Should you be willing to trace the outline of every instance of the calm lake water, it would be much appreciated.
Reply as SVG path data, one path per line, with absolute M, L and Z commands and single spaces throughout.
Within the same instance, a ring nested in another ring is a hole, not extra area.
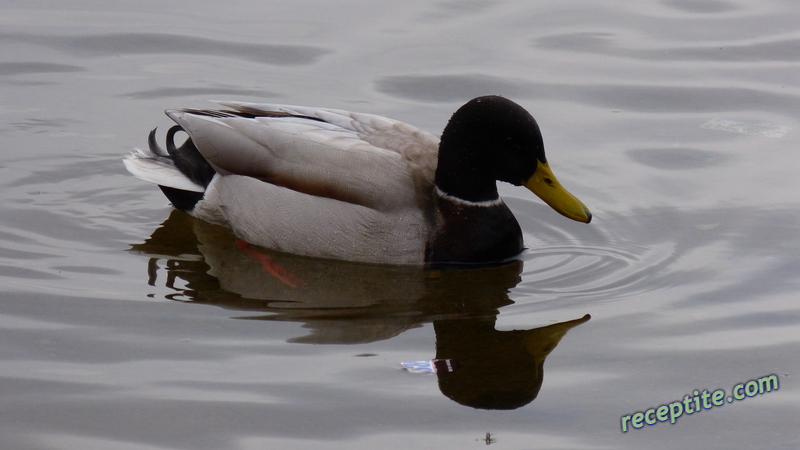
M 0 340 L 0 446 L 4 449 L 80 449 L 451 448 L 551 449 L 798 448 L 800 405 L 800 177 L 800 9 L 790 0 L 517 1 L 176 2 L 6 1 L 0 7 Z M 516 263 L 481 270 L 429 271 L 316 261 L 237 247 L 231 234 L 173 211 L 158 189 L 127 174 L 120 160 L 132 147 L 145 146 L 148 131 L 171 125 L 164 108 L 212 106 L 207 100 L 248 100 L 341 108 L 391 116 L 438 134 L 453 111 L 473 96 L 502 94 L 524 105 L 540 121 L 553 171 L 596 215 L 588 227 L 560 217 L 528 192 L 505 185 L 500 191 L 520 221 L 529 248 Z M 635 413 L 665 405 L 697 409 L 703 392 L 755 393 L 752 381 L 774 374 L 780 388 L 676 418 L 634 429 Z M 413 373 L 399 364 L 436 358 L 458 365 L 454 372 Z

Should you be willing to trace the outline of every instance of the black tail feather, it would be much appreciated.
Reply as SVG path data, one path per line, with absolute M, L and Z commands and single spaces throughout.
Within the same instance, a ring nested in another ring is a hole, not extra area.
M 157 128 L 154 128 L 149 134 L 148 138 L 148 142 L 149 148 L 154 155 L 161 157 L 169 157 L 168 153 L 165 152 L 158 144 L 156 138 L 156 132 Z
M 208 186 L 216 172 L 210 164 L 201 154 L 189 136 L 182 146 L 176 148 L 174 140 L 175 134 L 183 130 L 180 126 L 176 125 L 169 129 L 166 139 L 167 151 L 178 169 L 185 175 L 193 181 L 204 186 Z
M 152 130 L 148 138 L 149 148 L 155 157 L 169 159 L 179 171 L 193 181 L 203 186 L 208 186 L 216 172 L 210 164 L 201 154 L 190 137 L 180 147 L 176 147 L 174 140 L 175 134 L 183 129 L 176 125 L 168 131 L 166 139 L 167 152 L 163 150 L 156 141 L 156 129 Z M 203 199 L 204 193 L 183 190 L 160 185 L 161 190 L 176 208 L 186 211 L 191 211 L 198 202 Z

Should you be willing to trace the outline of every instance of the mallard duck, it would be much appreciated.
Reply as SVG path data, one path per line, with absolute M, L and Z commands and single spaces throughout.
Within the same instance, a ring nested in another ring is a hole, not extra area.
M 542 137 L 535 119 L 519 105 L 501 96 L 482 96 L 469 101 L 454 113 L 439 139 L 408 124 L 379 116 L 333 109 L 237 102 L 219 102 L 226 110 L 177 109 L 165 113 L 178 124 L 167 131 L 165 152 L 156 142 L 155 129 L 149 135 L 149 150 L 135 150 L 124 161 L 127 169 L 138 178 L 158 184 L 174 206 L 200 219 L 228 227 L 242 240 L 274 250 L 313 257 L 383 264 L 446 264 L 499 262 L 518 255 L 524 248 L 521 230 L 516 218 L 498 195 L 496 180 L 525 186 L 559 213 L 573 220 L 589 223 L 592 216 L 588 209 L 558 182 L 547 163 Z M 181 146 L 175 145 L 175 134 L 183 130 L 189 137 Z

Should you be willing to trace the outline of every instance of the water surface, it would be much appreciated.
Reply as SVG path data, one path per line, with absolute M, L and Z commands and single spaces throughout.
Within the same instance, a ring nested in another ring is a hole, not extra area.
M 470 447 L 527 448 L 796 448 L 798 405 L 800 229 L 797 120 L 800 16 L 793 2 L 735 0 L 615 2 L 351 2 L 195 2 L 179 6 L 149 1 L 126 6 L 78 0 L 70 2 L 7 2 L 0 9 L 0 99 L 0 280 L 0 444 L 12 449 L 184 449 Z M 529 249 L 514 263 L 471 271 L 389 268 L 311 260 L 240 246 L 231 234 L 172 211 L 158 189 L 127 175 L 120 160 L 132 147 L 145 145 L 148 130 L 171 125 L 163 109 L 210 106 L 209 99 L 251 100 L 343 108 L 391 116 L 438 134 L 454 110 L 473 96 L 505 94 L 529 109 L 540 122 L 553 171 L 596 215 L 589 226 L 563 219 L 525 191 L 501 185 L 501 193 L 520 221 Z M 774 373 L 779 390 L 622 434 L 622 417 L 680 400 L 696 391 L 724 389 Z M 400 369 L 399 363 L 436 358 L 460 363 L 452 373 L 418 374 Z

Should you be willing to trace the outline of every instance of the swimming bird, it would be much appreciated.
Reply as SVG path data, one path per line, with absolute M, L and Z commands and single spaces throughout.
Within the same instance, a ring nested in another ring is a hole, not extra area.
M 525 186 L 563 216 L 588 224 L 592 216 L 588 209 L 559 183 L 548 164 L 538 123 L 523 107 L 501 96 L 481 96 L 466 103 L 452 115 L 440 138 L 408 124 L 376 115 L 322 108 L 237 102 L 217 102 L 226 109 L 170 109 L 165 112 L 176 124 L 166 134 L 166 152 L 158 145 L 154 129 L 149 136 L 149 150 L 136 149 L 123 162 L 134 176 L 158 185 L 174 206 L 200 219 L 228 227 L 242 240 L 274 250 L 313 257 L 382 264 L 437 264 L 492 263 L 515 257 L 524 249 L 522 233 L 516 218 L 497 193 L 497 180 Z M 175 142 L 175 135 L 183 130 L 190 137 L 179 147 Z

